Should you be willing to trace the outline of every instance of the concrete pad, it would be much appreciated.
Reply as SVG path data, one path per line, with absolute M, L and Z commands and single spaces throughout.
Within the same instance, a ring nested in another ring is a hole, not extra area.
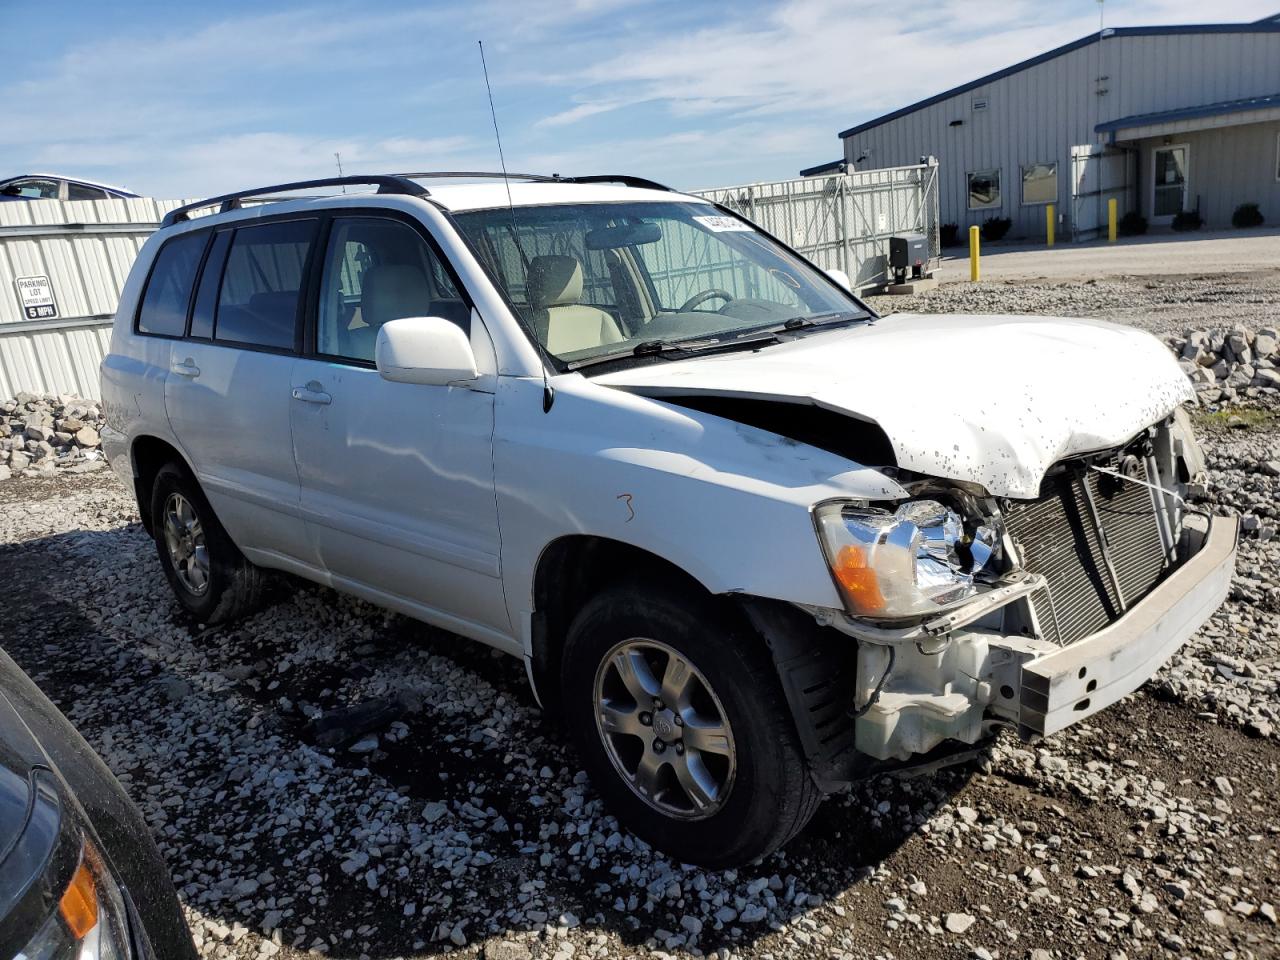
M 899 284 L 888 284 L 883 291 L 885 295 L 913 295 L 923 293 L 933 289 L 937 286 L 939 281 L 933 277 L 929 277 L 909 281 Z
M 1104 241 L 1080 244 L 1060 243 L 1051 249 L 1042 245 L 992 245 L 984 247 L 981 260 L 982 281 L 1032 280 L 1039 279 L 1054 281 L 1123 276 L 1156 276 L 1275 272 L 1280 269 L 1280 228 L 1265 227 L 1255 229 L 1207 230 L 1179 233 L 1168 231 L 1121 239 L 1112 245 Z M 935 274 L 944 282 L 969 280 L 968 249 L 949 248 Z

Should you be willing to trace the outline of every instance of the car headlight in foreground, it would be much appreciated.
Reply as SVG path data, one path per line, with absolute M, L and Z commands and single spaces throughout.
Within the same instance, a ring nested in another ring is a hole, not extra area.
M 915 500 L 904 503 L 892 512 L 836 502 L 821 505 L 813 512 L 830 569 L 849 613 L 858 617 L 893 619 L 926 616 L 963 601 L 978 593 L 973 577 L 990 556 L 995 538 L 992 530 L 980 526 L 973 537 L 966 534 L 963 520 L 957 512 L 935 500 Z
M 59 900 L 57 907 L 30 942 L 17 953 L 15 960 L 126 960 L 133 956 L 129 943 L 124 904 L 118 887 L 111 877 L 99 852 L 86 838 L 83 847 L 80 862 Z

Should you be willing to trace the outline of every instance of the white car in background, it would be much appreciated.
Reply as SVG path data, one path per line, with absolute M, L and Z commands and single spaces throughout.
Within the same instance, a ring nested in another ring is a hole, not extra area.
M 222 622 L 254 608 L 265 568 L 289 571 L 523 657 L 539 700 L 562 717 L 597 788 L 626 826 L 679 860 L 722 868 L 773 851 L 803 827 L 823 795 L 875 772 L 967 754 L 1004 726 L 1030 738 L 1053 733 L 1137 689 L 1224 599 L 1235 558 L 1235 521 L 1192 512 L 1180 492 L 1204 467 L 1181 406 L 1194 397 L 1174 358 L 1149 334 L 1100 322 L 1007 316 L 877 316 L 846 287 L 732 212 L 632 177 L 532 178 L 446 184 L 421 173 L 288 184 L 219 197 L 172 212 L 139 255 L 122 297 L 102 378 L 110 462 L 132 486 L 176 598 L 199 622 Z M 371 184 L 377 193 L 274 200 L 289 189 Z

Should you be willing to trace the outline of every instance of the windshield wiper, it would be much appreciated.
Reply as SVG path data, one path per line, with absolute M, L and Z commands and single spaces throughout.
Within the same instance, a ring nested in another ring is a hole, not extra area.
M 680 359 L 700 354 L 750 349 L 763 345 L 780 342 L 773 333 L 757 333 L 750 337 L 724 339 L 680 340 L 672 341 L 659 339 L 643 341 L 631 348 L 568 362 L 568 368 L 574 370 L 605 363 L 624 362 L 633 358 L 664 356 Z
M 837 311 L 828 313 L 793 317 L 776 324 L 761 328 L 757 328 L 755 332 L 763 329 L 773 333 L 787 332 L 817 327 L 857 321 L 868 321 L 872 319 L 870 315 L 851 311 Z
M 702 346 L 716 342 L 711 340 L 695 341 L 672 341 L 660 339 L 655 339 L 640 342 L 630 351 L 632 355 L 639 357 L 659 354 L 692 352 Z

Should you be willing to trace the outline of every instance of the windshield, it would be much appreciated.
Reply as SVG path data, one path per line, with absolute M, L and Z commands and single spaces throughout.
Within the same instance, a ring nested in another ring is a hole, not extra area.
M 639 202 L 515 207 L 460 213 L 455 217 L 498 282 L 549 353 L 569 364 L 661 345 L 725 340 L 790 321 L 793 327 L 819 317 L 866 315 L 862 305 L 821 276 L 816 269 L 737 218 L 726 216 L 707 203 Z

